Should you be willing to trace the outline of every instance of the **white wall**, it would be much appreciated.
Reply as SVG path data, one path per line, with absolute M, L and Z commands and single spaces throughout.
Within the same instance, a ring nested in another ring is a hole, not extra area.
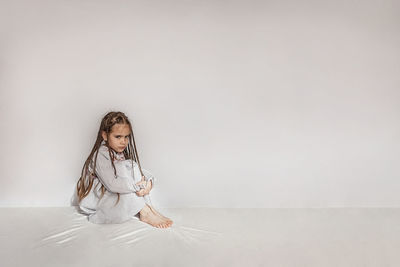
M 158 179 L 154 192 L 154 201 L 161 207 L 327 207 L 348 206 L 399 206 L 400 94 L 400 5 L 398 1 L 244 1 L 153 1 L 47 1 L 0 1 L 0 90 L 0 145 L 2 149 L 0 180 L 0 206 L 68 206 L 83 164 L 93 145 L 101 117 L 110 110 L 121 110 L 131 118 L 143 167 L 153 172 Z

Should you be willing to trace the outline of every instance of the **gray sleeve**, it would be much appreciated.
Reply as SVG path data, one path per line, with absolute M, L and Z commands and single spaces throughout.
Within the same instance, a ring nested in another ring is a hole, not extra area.
M 151 179 L 152 183 L 152 189 L 154 186 L 154 182 L 155 178 L 153 174 L 149 171 L 145 169 L 142 168 L 142 171 L 145 177 L 146 182 L 147 181 L 150 181 Z
M 116 170 L 116 175 L 115 177 L 114 172 L 108 150 L 109 149 L 103 146 L 99 148 L 99 152 L 97 158 L 96 167 L 95 171 L 98 178 L 108 191 L 115 193 L 129 193 L 136 192 L 136 186 L 131 172 L 124 161 L 115 161 L 114 163 Z

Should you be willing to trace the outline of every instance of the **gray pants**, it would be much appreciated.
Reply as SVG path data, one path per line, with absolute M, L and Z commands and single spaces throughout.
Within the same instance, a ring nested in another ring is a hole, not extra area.
M 100 198 L 101 193 L 98 179 L 96 179 L 88 196 L 82 200 L 79 206 L 81 211 L 88 216 L 88 221 L 99 224 L 106 223 L 122 223 L 131 219 L 141 211 L 146 204 L 152 205 L 150 193 L 142 197 L 136 195 L 136 193 L 128 193 L 120 194 L 119 202 L 117 204 L 118 194 L 110 192 L 106 190 L 102 198 Z

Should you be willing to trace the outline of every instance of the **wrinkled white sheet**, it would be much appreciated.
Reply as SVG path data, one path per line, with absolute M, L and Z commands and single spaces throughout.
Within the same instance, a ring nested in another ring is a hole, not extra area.
M 318 267 L 341 266 L 371 266 L 375 267 L 388 266 L 400 266 L 400 256 L 397 251 L 400 246 L 400 209 L 255 209 L 209 209 L 203 208 L 181 209 L 159 209 L 159 211 L 175 221 L 173 227 L 166 229 L 154 228 L 136 219 L 120 224 L 95 224 L 88 222 L 86 216 L 78 213 L 74 207 L 60 207 L 58 208 L 0 208 L 0 266 L 49 266 L 53 267 L 66 266 L 113 266 L 271 266 L 275 267 L 296 266 Z

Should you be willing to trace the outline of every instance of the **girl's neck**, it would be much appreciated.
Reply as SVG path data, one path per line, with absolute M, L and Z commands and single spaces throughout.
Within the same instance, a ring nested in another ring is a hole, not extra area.
M 111 150 L 114 155 L 115 155 L 122 156 L 120 155 L 124 156 L 124 152 L 118 152 L 114 150 L 110 147 L 109 146 L 109 150 Z M 103 140 L 101 144 L 101 145 L 105 145 L 106 147 L 106 142 Z

